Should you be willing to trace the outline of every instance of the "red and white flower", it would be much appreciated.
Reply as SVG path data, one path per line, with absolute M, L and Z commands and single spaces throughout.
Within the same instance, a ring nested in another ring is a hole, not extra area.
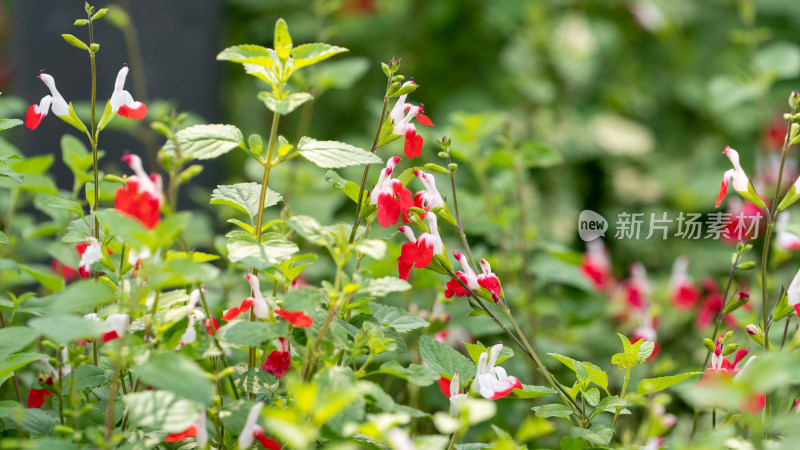
M 44 73 L 40 73 L 38 77 L 42 80 L 50 91 L 52 95 L 47 95 L 43 97 L 38 105 L 34 104 L 28 108 L 26 116 L 26 126 L 32 130 L 38 127 L 41 121 L 48 113 L 52 109 L 53 113 L 60 117 L 65 116 L 69 116 L 69 105 L 57 90 L 54 79 L 51 75 Z
M 660 352 L 660 346 L 657 340 L 657 332 L 652 323 L 648 315 L 644 324 L 637 328 L 634 332 L 630 342 L 634 344 L 640 340 L 648 341 L 654 343 L 654 349 L 650 356 L 646 359 L 651 362 Z
M 438 208 L 444 208 L 444 202 L 443 198 L 436 187 L 434 176 L 421 170 L 415 170 L 414 173 L 416 177 L 420 179 L 421 183 L 423 184 L 424 190 L 419 192 L 414 195 L 414 202 L 416 206 L 429 211 Z
M 251 409 L 247 417 L 246 422 L 238 439 L 239 449 L 249 449 L 256 439 L 262 447 L 271 450 L 280 450 L 281 447 L 279 443 L 273 439 L 266 436 L 262 427 L 257 424 L 260 412 L 264 405 L 262 402 L 257 402 Z
M 381 174 L 378 181 L 370 195 L 370 203 L 377 206 L 377 219 L 380 225 L 386 227 L 397 224 L 398 218 L 402 216 L 405 219 L 409 207 L 415 206 L 412 193 L 409 189 L 405 188 L 400 180 L 391 178 L 392 171 L 401 158 L 399 157 L 394 157 L 389 159 L 386 168 L 382 170 Z
M 450 299 L 454 296 L 459 297 L 470 297 L 471 295 L 469 290 L 475 290 L 476 289 L 481 286 L 478 281 L 478 277 L 475 272 L 470 266 L 466 258 L 462 253 L 454 252 L 453 255 L 460 263 L 464 271 L 458 271 L 454 274 L 458 277 L 458 280 L 454 279 L 450 279 L 446 284 L 445 297 Z M 470 289 L 465 289 L 464 285 Z
M 498 278 L 491 270 L 491 265 L 484 259 L 480 259 L 480 265 L 483 271 L 484 272 L 477 276 L 477 281 L 479 285 L 487 290 L 491 293 L 494 300 L 496 303 L 503 295 L 503 291 Z
M 103 257 L 102 249 L 97 239 L 90 237 L 85 237 L 85 243 L 80 243 L 76 244 L 76 250 L 81 256 L 78 268 L 79 273 L 82 278 L 89 278 L 92 264 L 99 261 Z
M 147 109 L 146 105 L 140 101 L 135 101 L 130 93 L 124 89 L 125 82 L 129 69 L 127 65 L 125 65 L 118 73 L 116 78 L 114 90 L 109 101 L 112 112 L 116 112 L 121 116 L 132 119 L 142 119 L 146 116 Z
M 287 338 L 282 337 L 278 339 L 278 349 L 272 351 L 261 366 L 262 370 L 272 374 L 277 378 L 282 378 L 291 366 L 291 355 Z
M 427 266 L 431 261 L 434 255 L 443 253 L 444 249 L 442 240 L 438 232 L 436 215 L 429 213 L 425 215 L 428 222 L 429 232 L 424 232 L 417 239 L 414 235 L 413 231 L 408 226 L 400 226 L 398 229 L 408 238 L 409 242 L 405 243 L 401 249 L 401 255 L 398 259 L 399 278 L 406 280 L 409 278 L 411 267 L 422 268 Z
M 130 316 L 127 314 L 110 314 L 105 321 L 105 330 L 100 337 L 102 344 L 112 340 L 123 337 L 127 334 L 130 321 Z M 99 322 L 100 320 L 96 313 L 89 313 L 83 318 Z
M 754 190 L 749 178 L 741 166 L 739 155 L 737 151 L 728 146 L 723 152 L 731 162 L 734 167 L 724 173 L 718 198 L 716 202 L 716 207 L 719 207 L 723 199 L 726 197 L 729 183 L 732 178 L 732 183 L 735 191 L 744 198 L 751 201 L 757 206 L 762 209 L 767 207 Z
M 404 149 L 404 153 L 407 157 L 412 159 L 421 155 L 421 150 L 423 142 L 423 138 L 416 134 L 416 129 L 411 120 L 416 119 L 418 123 L 428 126 L 434 126 L 432 122 L 426 115 L 422 114 L 423 110 L 423 106 L 416 106 L 405 102 L 407 93 L 399 97 L 395 105 L 391 111 L 390 116 L 394 124 L 393 133 L 405 137 Z M 416 83 L 412 79 L 403 84 L 403 86 L 411 85 Z
M 722 356 L 722 335 L 717 341 L 715 350 L 712 355 L 710 366 L 705 372 L 702 379 L 697 384 L 698 387 L 709 389 L 723 388 L 736 382 L 749 366 L 757 357 L 752 355 L 742 368 L 738 368 L 738 364 L 749 352 L 745 349 L 741 349 L 736 352 L 733 362 L 726 357 Z M 765 405 L 765 394 L 762 392 L 754 392 L 745 401 L 737 405 L 717 404 L 722 407 L 735 406 L 742 412 L 747 412 L 751 414 L 755 414 L 761 411 Z
M 688 309 L 694 306 L 699 298 L 699 292 L 692 279 L 688 274 L 689 259 L 685 256 L 680 256 L 674 262 L 669 282 L 669 294 L 673 304 L 677 307 L 683 309 Z
M 800 316 L 800 271 L 798 271 L 786 292 L 788 304 L 793 307 L 799 318 Z
M 462 401 L 468 397 L 468 393 L 461 393 L 459 376 L 457 370 L 450 381 L 449 386 L 450 415 L 457 416 L 459 412 L 459 406 Z
M 587 249 L 582 258 L 581 269 L 583 273 L 594 285 L 599 291 L 605 291 L 613 285 L 612 268 L 606 247 L 600 239 L 594 239 L 586 243 Z
M 626 299 L 628 306 L 638 310 L 643 310 L 650 305 L 650 295 L 652 287 L 647 275 L 645 267 L 640 263 L 633 263 L 630 268 L 631 278 L 627 281 L 625 290 L 626 294 Z
M 197 448 L 204 449 L 208 441 L 208 435 L 206 427 L 206 414 L 205 409 L 202 409 L 201 415 L 197 421 L 182 432 L 168 435 L 165 439 L 165 442 L 180 442 L 190 437 L 194 437 L 197 444 Z
M 241 314 L 248 311 L 249 311 L 252 306 L 256 318 L 262 319 L 268 318 L 270 314 L 270 309 L 263 295 L 260 290 L 260 283 L 257 276 L 247 273 L 246 278 L 251 287 L 252 297 L 245 298 L 239 307 L 235 307 L 230 309 L 223 314 L 222 320 L 229 321 L 233 320 Z
M 485 398 L 491 400 L 496 400 L 505 397 L 512 393 L 514 389 L 523 389 L 521 383 L 516 377 L 508 376 L 506 371 L 501 367 L 495 365 L 499 354 L 503 348 L 503 343 L 498 343 L 489 350 L 481 354 L 477 368 L 477 373 L 471 387 L 472 392 L 476 392 Z
M 141 157 L 131 154 L 127 154 L 122 158 L 134 172 L 133 176 L 129 177 L 126 185 L 118 189 L 115 196 L 115 209 L 136 218 L 150 229 L 154 228 L 160 220 L 160 209 L 164 201 L 163 189 L 161 176 L 155 173 L 150 175 L 144 170 Z

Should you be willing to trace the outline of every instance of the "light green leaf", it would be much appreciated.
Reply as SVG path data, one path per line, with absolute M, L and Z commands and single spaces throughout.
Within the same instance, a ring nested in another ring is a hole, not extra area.
M 586 391 L 582 393 L 583 396 L 590 405 L 593 406 L 597 405 L 600 399 L 600 393 L 598 389 L 594 388 L 591 388 L 586 390 Z
M 9 129 L 17 126 L 22 124 L 23 122 L 21 120 L 17 119 L 0 119 L 0 131 Z
M 279 18 L 276 22 L 274 30 L 274 44 L 275 50 L 280 60 L 284 61 L 288 59 L 291 53 L 292 47 L 292 40 L 288 30 L 288 26 L 283 18 Z
M 291 256 L 299 251 L 297 245 L 285 239 L 276 239 L 268 240 L 260 244 L 250 235 L 239 230 L 230 232 L 226 236 L 229 238 L 227 243 L 228 257 L 231 262 L 240 262 L 248 265 L 260 270 L 264 270 L 289 259 Z
M 97 387 L 103 385 L 106 381 L 105 371 L 100 367 L 89 364 L 84 364 L 73 370 L 73 375 L 76 379 L 76 383 L 73 387 L 74 390 L 80 390 L 86 388 Z
M 104 228 L 108 229 L 123 240 L 127 244 L 135 248 L 140 250 L 146 247 L 151 248 L 155 248 L 155 242 L 149 232 L 139 220 L 115 210 L 111 209 L 97 211 L 96 215 L 101 224 Z
M 325 176 L 325 180 L 330 183 L 336 188 L 341 190 L 353 201 L 357 203 L 360 190 L 359 185 L 351 181 L 344 180 L 338 173 L 332 170 L 328 170 Z M 365 192 L 362 201 L 367 198 L 368 192 Z
M 428 322 L 409 312 L 393 306 L 385 305 L 378 303 L 371 303 L 373 317 L 384 326 L 390 326 L 399 332 L 403 333 L 426 327 L 430 325 Z
M 428 336 L 422 336 L 419 342 L 420 355 L 429 367 L 443 375 L 452 376 L 457 369 L 462 382 L 472 379 L 476 373 L 476 366 L 462 354 L 443 343 L 436 340 Z
M 241 183 L 230 185 L 220 185 L 213 190 L 210 203 L 213 204 L 223 204 L 234 208 L 249 215 L 251 219 L 255 219 L 258 214 L 261 189 L 261 183 L 249 182 L 251 183 Z M 282 195 L 267 188 L 264 209 L 274 205 L 283 200 Z
M 141 427 L 150 427 L 170 433 L 177 433 L 185 430 L 200 417 L 202 405 L 189 400 L 181 399 L 172 392 L 161 390 L 156 390 L 130 394 L 123 396 L 123 401 L 127 407 L 130 422 Z
M 360 290 L 359 292 L 364 292 L 375 297 L 383 297 L 391 293 L 405 291 L 410 289 L 411 285 L 406 281 L 396 277 L 387 276 L 371 280 L 368 286 Z
M 759 49 L 755 57 L 755 63 L 757 68 L 764 73 L 776 79 L 783 79 L 794 78 L 800 75 L 800 47 L 791 42 L 783 41 L 776 41 L 767 44 Z
M 176 157 L 175 141 L 177 140 L 181 156 L 185 160 L 197 159 L 201 160 L 212 159 L 222 155 L 240 146 L 243 142 L 243 136 L 240 130 L 233 125 L 217 124 L 209 124 L 205 125 L 196 125 L 177 131 L 175 139 L 169 139 L 160 151 L 172 158 Z
M 301 155 L 321 168 L 338 168 L 356 165 L 383 163 L 380 157 L 374 154 L 357 147 L 345 143 L 334 141 L 320 141 L 307 137 L 302 137 L 297 147 Z
M 257 368 L 251 368 L 245 363 L 235 365 L 233 374 L 232 374 L 235 386 L 245 392 L 258 395 L 271 393 L 278 387 L 279 383 L 276 377 L 269 373 Z
M 702 374 L 702 372 L 692 372 L 670 376 L 654 378 L 647 378 L 642 380 L 637 387 L 637 393 L 640 395 L 644 395 L 660 391 L 666 389 L 691 377 Z
M 617 408 L 623 408 L 631 405 L 632 403 L 626 400 L 616 396 L 608 396 L 601 399 L 597 404 L 595 408 L 602 411 L 615 412 Z
M 535 398 L 556 393 L 554 390 L 548 387 L 542 386 L 527 385 L 523 384 L 523 389 L 514 389 L 513 392 L 518 398 Z
M 227 344 L 245 347 L 260 347 L 266 343 L 281 336 L 285 336 L 287 332 L 287 327 L 281 323 L 253 322 L 245 320 L 238 320 L 228 323 L 219 329 L 218 334 L 220 341 Z
M 136 365 L 134 371 L 144 382 L 157 388 L 169 391 L 180 397 L 188 399 L 201 404 L 210 404 L 213 396 L 213 384 L 204 371 L 193 361 L 179 353 L 171 352 L 152 355 L 142 364 Z
M 557 359 L 573 371 L 576 371 L 576 363 L 582 364 L 587 371 L 588 379 L 585 381 L 590 381 L 596 384 L 605 390 L 608 388 L 608 378 L 606 373 L 596 365 L 588 362 L 579 362 L 566 356 L 554 353 L 548 353 L 548 355 Z
M 349 51 L 348 49 L 323 43 L 311 43 L 300 45 L 294 48 L 291 53 L 294 60 L 294 70 L 311 65 L 338 54 Z
M 429 367 L 417 364 L 412 364 L 405 368 L 400 365 L 397 361 L 388 361 L 376 372 L 381 373 L 390 374 L 408 381 L 419 386 L 427 386 L 431 385 L 439 380 L 440 376 L 438 372 Z
M 604 446 L 609 444 L 613 436 L 614 429 L 606 425 L 598 424 L 594 424 L 588 429 L 577 427 L 570 427 L 570 435 L 574 438 L 580 438 L 592 443 L 595 444 Z
M 62 278 L 46 268 L 20 264 L 18 264 L 19 269 L 29 274 L 30 275 L 43 286 L 49 290 L 54 292 L 62 290 L 64 287 L 64 281 Z
M 70 343 L 81 338 L 93 338 L 101 335 L 105 330 L 105 323 L 70 315 L 51 315 L 53 316 L 32 319 L 28 324 L 28 326 L 40 332 L 57 343 L 62 344 Z
M 374 239 L 364 239 L 359 242 L 356 246 L 356 250 L 376 260 L 382 260 L 385 256 L 387 248 L 387 244 L 384 240 Z
M 99 282 L 91 279 L 73 282 L 66 289 L 54 294 L 47 298 L 51 301 L 48 307 L 51 311 L 58 313 L 77 312 L 83 312 L 94 307 L 104 305 L 112 302 L 115 298 L 115 292 L 108 284 Z
M 490 351 L 482 343 L 478 342 L 474 344 L 467 342 L 463 342 L 467 350 L 470 357 L 476 365 L 479 362 L 480 356 L 482 353 Z M 514 352 L 510 347 L 504 346 L 500 352 L 497 359 L 496 364 L 499 364 L 508 359 L 514 356 Z
M 226 60 L 238 63 L 247 63 L 256 64 L 268 68 L 272 68 L 278 59 L 274 50 L 257 45 L 246 44 L 229 47 L 218 54 L 216 60 Z
M 83 217 L 84 213 L 82 207 L 76 202 L 68 199 L 52 196 L 54 197 L 48 197 L 43 201 L 45 206 L 52 208 L 61 209 L 69 211 L 79 215 Z
M 40 336 L 40 333 L 34 329 L 22 326 L 14 326 L 0 329 L 0 360 L 4 360 L 10 355 L 23 349 Z
M 556 166 L 562 164 L 564 160 L 562 155 L 553 149 L 541 144 L 534 142 L 527 142 L 526 144 L 522 145 L 518 151 L 521 156 L 523 163 L 530 168 L 546 168 Z
M 545 418 L 556 417 L 566 418 L 572 415 L 572 410 L 566 406 L 562 404 L 550 404 L 530 408 L 535 412 L 537 417 Z
M 79 39 L 73 35 L 69 34 L 62 34 L 62 38 L 68 43 L 73 46 L 84 50 L 89 51 L 89 47 L 83 42 Z
M 287 95 L 283 98 L 276 97 L 272 92 L 266 91 L 260 91 L 257 98 L 262 101 L 269 110 L 281 115 L 287 115 L 303 104 L 314 99 L 313 95 L 306 92 L 292 93 Z
M 9 356 L 0 362 L 0 380 L 17 370 L 31 363 L 40 359 L 47 359 L 49 356 L 39 353 L 20 353 Z

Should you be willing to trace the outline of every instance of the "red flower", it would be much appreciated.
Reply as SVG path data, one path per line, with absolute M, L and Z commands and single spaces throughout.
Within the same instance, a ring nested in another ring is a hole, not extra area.
M 399 278 L 407 280 L 410 274 L 411 267 L 424 268 L 430 264 L 435 254 L 439 254 L 443 252 L 443 244 L 438 232 L 436 215 L 429 213 L 425 215 L 428 221 L 430 232 L 422 233 L 417 239 L 414 235 L 410 228 L 406 226 L 401 226 L 398 228 L 410 241 L 403 244 L 398 262 Z
M 695 386 L 708 389 L 715 389 L 722 388 L 736 382 L 738 377 L 745 371 L 751 362 L 757 358 L 756 356 L 751 357 L 741 369 L 737 367 L 739 363 L 747 354 L 749 350 L 741 349 L 736 352 L 733 363 L 726 357 L 721 356 L 722 352 L 722 344 L 721 340 L 724 335 L 718 339 L 709 368 L 705 372 L 703 377 Z M 745 401 L 735 406 L 742 412 L 747 412 L 751 414 L 755 414 L 761 411 L 765 405 L 765 394 L 762 392 L 755 392 L 749 396 Z M 723 402 L 715 406 L 727 407 L 734 406 Z
M 26 126 L 32 130 L 38 127 L 41 121 L 48 113 L 51 108 L 53 112 L 63 120 L 65 116 L 69 116 L 69 105 L 56 89 L 54 78 L 48 74 L 40 72 L 38 77 L 43 81 L 50 91 L 52 95 L 47 95 L 43 97 L 38 105 L 34 104 L 28 108 L 26 116 Z
M 118 189 L 115 198 L 115 209 L 136 218 L 149 229 L 154 228 L 160 220 L 160 208 L 163 203 L 163 195 L 160 175 L 156 174 L 148 175 L 144 170 L 141 159 L 135 155 L 127 154 L 122 158 L 136 174 L 130 177 L 126 185 Z
M 445 298 L 452 298 L 454 295 L 458 297 L 470 297 L 471 295 L 456 279 L 451 279 L 446 283 Z M 467 282 L 463 272 L 457 270 L 456 275 L 466 286 Z
M 239 307 L 234 307 L 230 309 L 220 318 L 224 321 L 230 321 L 234 319 L 243 313 L 249 311 L 249 310 L 253 303 L 254 298 L 245 298 Z
M 380 225 L 386 227 L 397 224 L 398 218 L 402 215 L 403 219 L 408 213 L 409 207 L 415 206 L 414 200 L 411 191 L 407 188 L 403 187 L 402 182 L 396 179 L 389 180 L 387 189 L 378 193 L 377 202 L 377 218 Z
M 124 85 L 129 69 L 126 64 L 118 73 L 115 83 L 115 88 L 109 101 L 112 111 L 124 117 L 132 119 L 142 119 L 146 116 L 147 109 L 146 105 L 140 101 L 135 101 L 130 93 L 123 89 Z
M 195 437 L 197 434 L 197 427 L 194 425 L 192 425 L 184 431 L 179 433 L 170 434 L 165 438 L 165 442 L 177 442 L 182 441 L 190 437 Z
M 73 281 L 79 277 L 79 273 L 72 268 L 63 264 L 59 261 L 57 259 L 53 258 L 50 263 L 50 267 L 52 272 L 58 275 L 66 281 L 64 282 L 69 282 Z
M 31 388 L 29 394 L 27 402 L 27 408 L 34 408 L 38 409 L 42 407 L 44 403 L 46 397 L 54 395 L 52 393 L 44 389 Z
M 212 317 L 211 318 L 204 321 L 204 325 L 208 334 L 214 336 L 219 329 L 219 325 L 216 319 L 217 318 Z
M 302 311 L 286 311 L 282 309 L 276 309 L 274 312 L 276 316 L 282 317 L 283 318 L 297 327 L 302 328 L 306 328 L 310 327 L 313 323 L 313 318 L 308 315 Z
M 640 340 L 644 339 L 645 341 L 654 342 L 654 349 L 650 356 L 648 357 L 646 361 L 649 362 L 655 359 L 660 352 L 660 346 L 657 341 L 657 334 L 655 329 L 651 326 L 646 325 L 639 328 L 634 332 L 633 336 L 630 340 L 631 343 L 634 344 Z
M 444 377 L 440 377 L 438 384 L 440 390 L 444 396 L 449 397 L 450 397 L 450 388 L 451 380 Z
M 399 97 L 397 102 L 391 111 L 390 116 L 394 124 L 393 133 L 397 135 L 405 136 L 404 152 L 407 157 L 412 159 L 421 155 L 421 149 L 423 142 L 423 138 L 416 134 L 416 130 L 414 125 L 410 123 L 414 118 L 419 123 L 426 126 L 434 126 L 432 122 L 426 115 L 422 114 L 423 110 L 423 106 L 415 106 L 405 102 L 407 94 Z M 404 86 L 417 84 L 412 79 L 402 85 Z
M 600 239 L 596 239 L 586 243 L 587 249 L 586 253 L 582 256 L 581 269 L 585 277 L 589 279 L 598 290 L 603 291 L 607 290 L 613 282 L 611 271 L 611 264 L 605 247 Z
M 504 295 L 499 280 L 495 274 L 491 271 L 491 267 L 485 259 L 481 259 L 480 263 L 483 273 L 477 276 L 477 281 L 480 286 L 485 288 L 491 293 L 494 300 L 496 302 Z
M 279 349 L 273 350 L 268 356 L 265 361 L 261 366 L 262 370 L 272 374 L 279 379 L 282 378 L 290 367 L 291 363 L 291 355 L 289 351 L 288 341 L 284 338 L 278 338 Z
M 670 297 L 674 306 L 680 309 L 690 309 L 699 300 L 700 294 L 688 273 L 688 269 L 689 261 L 687 257 L 681 256 L 675 260 L 673 266 L 669 284 Z

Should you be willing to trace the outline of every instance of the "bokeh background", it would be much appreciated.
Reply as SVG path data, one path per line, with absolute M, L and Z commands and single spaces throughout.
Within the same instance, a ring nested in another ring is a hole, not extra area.
M 95 4 L 115 7 L 107 22 L 97 25 L 99 98 L 104 103 L 123 61 L 133 67 L 128 85 L 135 98 L 149 102 L 151 119 L 168 116 L 172 110 L 191 113 L 188 123 L 233 123 L 245 133 L 267 134 L 271 115 L 254 95 L 266 87 L 235 64 L 215 61 L 215 55 L 229 45 L 252 43 L 271 47 L 273 24 L 278 17 L 287 19 L 295 44 L 322 40 L 351 50 L 299 76 L 295 88 L 309 90 L 317 98 L 281 122 L 280 133 L 293 143 L 302 136 L 343 141 L 368 149 L 377 123 L 385 81 L 379 62 L 402 57 L 401 72 L 421 85 L 409 100 L 423 104 L 436 127 L 424 130 L 423 162 L 438 162 L 436 138 L 451 137 L 458 169 L 459 207 L 476 256 L 489 259 L 502 280 L 511 305 L 519 310 L 540 348 L 589 360 L 605 359 L 617 350 L 615 331 L 630 335 L 639 324 L 619 319 L 620 306 L 593 287 L 579 269 L 584 246 L 576 230 L 579 211 L 590 208 L 613 222 L 606 242 L 616 278 L 625 279 L 631 263 L 643 262 L 653 283 L 651 315 L 660 321 L 659 341 L 664 350 L 647 375 L 672 373 L 680 367 L 699 367 L 705 353 L 697 338 L 710 332 L 695 322 L 697 311 L 677 311 L 671 305 L 666 284 L 675 257 L 687 255 L 694 280 L 708 278 L 719 287 L 728 273 L 732 243 L 718 240 L 646 239 L 646 223 L 640 240 L 613 239 L 613 223 L 619 213 L 712 213 L 722 173 L 731 166 L 721 152 L 727 144 L 739 150 L 743 164 L 760 192 L 771 193 L 785 125 L 782 119 L 791 89 L 800 89 L 800 8 L 795 0 L 550 0 L 528 1 L 255 0 L 197 1 L 122 0 Z M 83 13 L 83 2 L 72 0 L 3 1 L 0 17 L 0 117 L 19 117 L 47 91 L 35 76 L 42 67 L 55 76 L 63 95 L 85 111 L 88 88 L 88 58 L 61 40 L 60 33 L 86 34 L 70 24 Z M 220 248 L 213 231 L 225 230 L 226 213 L 208 206 L 208 190 L 218 184 L 258 179 L 258 171 L 244 154 L 232 154 L 211 164 L 183 193 L 180 207 L 197 211 L 188 240 L 197 248 Z M 312 214 L 323 223 L 352 220 L 353 206 L 308 163 L 281 165 L 271 185 L 290 200 L 294 214 Z M 440 278 L 421 270 L 416 274 L 414 296 L 395 300 L 423 311 L 449 311 L 453 318 L 445 329 L 492 344 L 496 332 L 488 320 L 464 317 L 464 304 L 443 302 Z M 103 166 L 111 173 L 122 171 L 118 156 L 125 150 L 148 155 L 148 169 L 156 169 L 155 155 L 163 141 L 144 124 L 118 120 L 100 144 L 108 153 Z M 60 153 L 58 141 L 67 128 L 57 120 L 45 120 L 36 134 L 20 127 L 0 138 L 0 154 L 11 144 L 26 154 Z M 547 431 L 547 423 L 527 416 L 524 404 L 509 402 L 498 418 L 523 441 Z M 787 285 L 797 267 L 797 258 L 779 251 L 775 264 Z M 58 187 L 69 189 L 68 170 L 55 158 Z M 536 379 L 521 357 L 515 358 L 508 369 Z M 735 287 L 760 292 L 746 273 L 735 280 Z M 369 269 L 389 274 L 396 269 L 391 258 Z M 309 282 L 318 282 L 326 267 L 309 269 Z M 446 398 L 432 395 L 417 400 L 446 406 Z M 790 156 L 786 179 L 797 173 L 797 157 Z M 720 210 L 732 212 L 738 208 L 732 194 Z M 399 144 L 381 150 L 383 156 L 400 153 Z M 746 309 L 736 316 L 740 324 L 749 323 Z M 689 410 L 678 398 L 669 409 Z M 450 234 L 447 246 L 456 250 L 460 244 Z M 341 173 L 357 182 L 358 169 Z M 438 188 L 451 199 L 442 179 Z

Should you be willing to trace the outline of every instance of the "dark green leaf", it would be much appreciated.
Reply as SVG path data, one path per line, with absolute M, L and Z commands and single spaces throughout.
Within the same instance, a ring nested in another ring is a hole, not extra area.
M 383 161 L 376 155 L 354 146 L 340 142 L 334 141 L 320 141 L 307 137 L 302 137 L 297 147 L 301 155 L 321 168 L 338 168 L 357 165 L 370 164 L 379 164 Z
M 476 371 L 476 367 L 470 360 L 460 353 L 445 344 L 434 339 L 428 336 L 423 336 L 419 342 L 420 355 L 429 367 L 443 375 L 452 376 L 457 370 L 461 380 L 466 381 L 472 379 L 475 375 Z
M 211 403 L 213 392 L 213 384 L 204 371 L 193 361 L 179 353 L 169 352 L 150 356 L 145 363 L 137 365 L 134 370 L 139 377 L 147 384 L 172 392 L 178 396 L 207 405 Z
M 210 203 L 213 204 L 223 204 L 234 208 L 249 215 L 251 219 L 255 219 L 258 214 L 261 189 L 261 183 L 249 182 L 251 183 L 240 183 L 232 185 L 221 185 L 213 190 Z M 265 209 L 276 204 L 282 200 L 282 196 L 278 193 L 268 188 L 263 207 Z

